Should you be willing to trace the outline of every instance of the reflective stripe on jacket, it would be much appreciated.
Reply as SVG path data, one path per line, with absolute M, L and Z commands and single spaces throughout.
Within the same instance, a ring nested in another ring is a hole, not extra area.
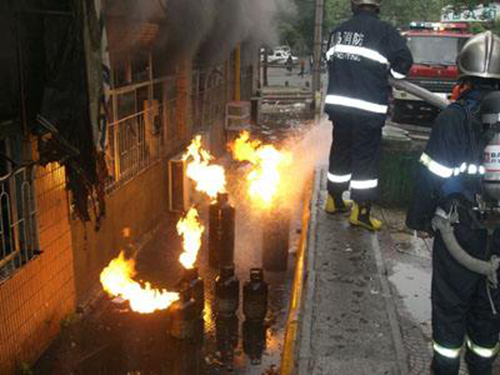
M 380 20 L 374 12 L 361 11 L 356 13 L 351 19 L 342 24 L 331 33 L 328 49 L 326 55 L 329 62 L 329 83 L 327 95 L 325 101 L 325 112 L 330 113 L 341 108 L 345 110 L 362 110 L 367 112 L 385 115 L 387 111 L 388 90 L 388 75 L 390 74 L 398 79 L 404 78 L 408 72 L 413 62 L 411 53 L 404 39 L 396 29 L 389 24 Z
M 464 95 L 462 99 L 446 108 L 437 118 L 424 152 L 420 157 L 418 170 L 415 181 L 413 202 L 409 210 L 406 223 L 413 230 L 430 231 L 431 221 L 438 205 L 446 205 L 447 199 L 453 196 L 459 196 L 474 204 L 474 195 L 480 192 L 480 176 L 485 173 L 482 161 L 484 142 L 481 125 L 474 113 L 479 105 L 481 98 L 484 94 L 478 91 L 474 91 Z

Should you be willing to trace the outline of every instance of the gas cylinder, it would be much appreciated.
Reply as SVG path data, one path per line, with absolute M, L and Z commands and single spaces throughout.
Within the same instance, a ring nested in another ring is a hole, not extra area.
M 267 312 L 268 302 L 268 284 L 265 282 L 262 269 L 256 268 L 250 269 L 250 280 L 245 283 L 243 290 L 243 311 L 246 319 L 250 321 L 264 321 Z
M 228 371 L 233 370 L 234 358 L 234 350 L 238 344 L 238 327 L 239 323 L 237 315 L 230 315 L 228 316 L 218 316 L 215 321 L 216 331 L 216 341 L 217 347 L 221 355 L 221 360 Z
M 220 267 L 231 266 L 234 262 L 235 225 L 235 208 L 229 204 L 229 195 L 226 193 L 219 193 L 216 202 L 210 205 L 209 210 L 209 265 L 215 268 Z
M 282 203 L 276 203 L 263 215 L 262 258 L 263 268 L 267 271 L 278 272 L 282 272 L 287 270 L 289 246 L 290 222 L 290 210 L 285 207 Z
M 264 322 L 248 321 L 248 320 L 243 323 L 243 348 L 245 353 L 250 359 L 252 365 L 257 365 L 261 364 L 262 355 L 266 348 L 266 328 Z
M 170 360 L 164 360 L 164 367 L 160 370 L 163 370 L 154 373 L 173 375 L 200 375 L 204 374 L 204 357 L 202 347 L 198 346 L 196 341 L 195 345 L 189 341 L 181 340 L 171 340 L 173 341 L 168 343 L 169 354 Z M 127 374 L 144 374 L 144 372 L 134 371 Z
M 220 273 L 217 277 L 215 283 L 215 312 L 219 315 L 224 315 L 226 316 L 235 314 L 238 309 L 239 301 L 239 290 L 240 284 L 238 279 L 235 275 L 234 265 L 229 267 L 223 267 L 220 271 Z
M 180 282 L 179 290 L 184 290 L 189 293 L 191 297 L 194 301 L 196 306 L 196 311 L 199 316 L 201 316 L 204 309 L 204 303 L 205 299 L 204 290 L 204 284 L 203 280 L 199 276 L 199 272 L 197 267 L 190 269 L 185 269 L 184 274 Z
M 180 299 L 172 304 L 168 309 L 170 320 L 170 335 L 175 338 L 181 340 L 189 340 L 195 338 L 198 316 L 196 310 L 195 302 L 187 291 L 180 291 Z

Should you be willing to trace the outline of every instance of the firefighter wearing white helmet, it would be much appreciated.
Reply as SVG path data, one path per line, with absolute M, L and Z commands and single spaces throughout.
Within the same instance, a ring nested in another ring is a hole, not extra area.
M 412 64 L 412 56 L 404 39 L 394 27 L 378 18 L 382 0 L 351 0 L 353 17 L 339 26 L 331 32 L 327 54 L 329 69 L 329 81 L 327 95 L 325 99 L 325 110 L 333 124 L 333 140 L 330 153 L 328 180 L 328 195 L 325 211 L 331 214 L 346 212 L 351 209 L 350 224 L 374 231 L 381 229 L 381 222 L 371 216 L 371 205 L 378 197 L 378 168 L 382 128 L 385 123 L 388 106 L 388 80 L 389 74 L 398 79 L 404 78 Z M 342 197 L 343 192 L 350 188 L 353 202 L 345 202 Z
M 498 353 L 499 347 L 498 342 L 500 330 L 500 290 L 498 286 L 498 269 L 500 261 L 500 222 L 491 220 L 500 212 L 500 203 L 498 169 L 500 154 L 494 150 L 500 150 L 500 95 L 498 91 L 500 84 L 500 38 L 490 32 L 485 32 L 470 39 L 463 48 L 458 58 L 460 73 L 460 95 L 457 101 L 441 112 L 437 118 L 424 152 L 421 156 L 413 203 L 408 213 L 407 224 L 411 229 L 427 232 L 434 236 L 433 251 L 432 296 L 433 361 L 431 367 L 434 374 L 459 375 L 461 352 L 465 350 L 465 359 L 470 375 L 492 375 L 492 365 Z
M 351 4 L 354 6 L 367 5 L 373 5 L 379 7 L 381 6 L 382 0 L 351 0 Z

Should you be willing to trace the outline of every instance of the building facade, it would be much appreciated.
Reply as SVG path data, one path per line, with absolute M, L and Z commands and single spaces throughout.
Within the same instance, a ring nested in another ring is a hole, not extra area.
M 36 63 L 37 59 L 21 61 L 18 56 L 27 47 L 21 43 L 12 49 L 19 53 L 0 59 L 13 73 L 1 77 L 11 80 L 12 96 L 6 99 L 0 96 L 0 296 L 0 374 L 12 374 L 24 364 L 32 365 L 58 334 L 61 323 L 75 312 L 77 306 L 87 304 L 100 291 L 99 276 L 102 269 L 124 246 L 123 229 L 128 228 L 136 240 L 141 241 L 160 224 L 161 217 L 168 211 L 168 160 L 180 153 L 198 132 L 208 138 L 211 151 L 214 155 L 222 155 L 226 149 L 225 126 L 226 104 L 239 96 L 248 101 L 256 89 L 255 68 L 252 61 L 238 65 L 236 50 L 217 63 L 203 63 L 196 57 L 165 56 L 156 42 L 163 20 L 134 22 L 132 30 L 117 26 L 120 17 L 111 14 L 106 17 L 111 89 L 106 93 L 109 106 L 102 152 L 105 157 L 107 173 L 103 178 L 107 213 L 98 219 L 93 212 L 94 204 L 90 198 L 90 221 L 82 221 L 77 214 L 64 162 L 52 161 L 40 165 L 23 161 L 40 159 L 39 134 L 22 126 L 32 120 L 24 118 L 22 101 L 29 102 L 29 94 L 19 89 L 20 70 L 28 75 L 20 77 L 36 87 L 36 80 L 31 78 L 32 70 L 22 68 Z M 22 98 L 17 101 L 2 106 L 2 102 L 13 97 Z M 49 16 L 30 14 L 29 18 Z M 96 11 L 105 15 L 105 8 Z M 19 39 L 29 35 L 21 33 Z

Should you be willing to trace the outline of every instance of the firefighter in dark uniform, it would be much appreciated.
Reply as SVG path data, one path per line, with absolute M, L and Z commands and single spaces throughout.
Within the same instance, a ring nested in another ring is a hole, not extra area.
M 389 74 L 398 79 L 404 78 L 412 64 L 412 56 L 403 37 L 389 24 L 380 20 L 378 16 L 382 0 L 351 0 L 354 16 L 331 32 L 327 55 L 329 66 L 329 82 L 327 95 L 325 101 L 325 110 L 333 124 L 333 140 L 330 154 L 328 180 L 328 196 L 325 210 L 329 213 L 347 212 L 350 205 L 342 199 L 343 192 L 350 188 L 354 204 L 351 212 L 350 223 L 371 230 L 380 230 L 381 222 L 371 217 L 370 211 L 371 203 L 377 199 L 378 175 L 378 168 L 382 128 L 386 119 L 389 89 L 388 82 Z
M 415 191 L 414 201 L 408 213 L 407 224 L 411 229 L 429 233 L 435 237 L 433 246 L 432 301 L 433 353 L 432 373 L 438 375 L 451 375 L 459 373 L 461 351 L 465 345 L 465 360 L 471 375 L 492 375 L 492 364 L 497 355 L 500 323 L 497 311 L 500 307 L 500 293 L 496 285 L 498 262 L 494 255 L 500 255 L 500 231 L 492 229 L 487 230 L 479 207 L 484 195 L 483 175 L 489 171 L 483 165 L 483 157 L 491 127 L 487 118 L 493 118 L 495 123 L 500 122 L 500 93 L 495 92 L 494 100 L 490 99 L 493 91 L 498 90 L 500 82 L 500 39 L 489 31 L 473 37 L 466 43 L 458 58 L 461 91 L 458 100 L 445 109 L 437 118 L 424 152 L 421 156 Z M 480 261 L 490 266 L 489 278 L 471 269 L 470 260 L 475 262 Z M 458 247 L 463 252 L 458 255 L 454 252 Z

